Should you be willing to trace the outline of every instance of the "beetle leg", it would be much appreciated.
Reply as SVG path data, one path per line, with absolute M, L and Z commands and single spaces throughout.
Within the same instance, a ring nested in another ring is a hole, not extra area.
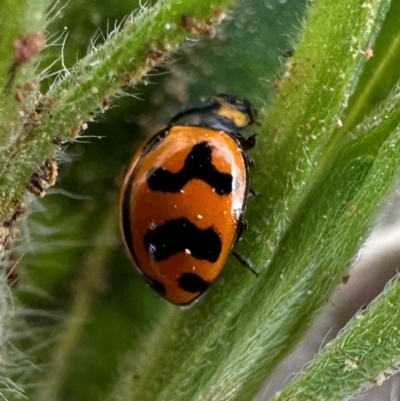
M 253 134 L 247 138 L 242 140 L 241 143 L 242 146 L 245 151 L 246 151 L 253 148 L 255 146 L 256 142 L 256 140 L 257 134 Z
M 248 197 L 252 196 L 257 197 L 261 196 L 261 193 L 257 192 L 257 191 L 250 187 L 249 190 Z
M 255 164 L 253 159 L 246 154 L 247 161 L 250 169 L 254 167 L 254 163 Z
M 248 225 L 247 221 L 242 217 L 239 222 L 238 224 L 236 240 L 235 239 L 235 244 L 239 241 L 244 231 L 247 229 Z
M 240 263 L 249 270 L 257 277 L 259 276 L 260 272 L 259 272 L 255 269 L 253 267 L 249 261 L 236 252 L 232 250 L 232 254 L 238 261 Z

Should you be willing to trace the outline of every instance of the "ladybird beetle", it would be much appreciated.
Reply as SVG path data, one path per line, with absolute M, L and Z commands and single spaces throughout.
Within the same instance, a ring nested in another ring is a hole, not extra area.
M 167 127 L 145 142 L 132 159 L 123 181 L 120 198 L 120 222 L 125 244 L 135 264 L 152 288 L 170 302 L 179 305 L 189 304 L 201 295 L 221 272 L 233 247 L 245 227 L 243 216 L 249 191 L 249 169 L 252 162 L 244 152 L 255 145 L 255 134 L 247 139 L 240 134 L 241 130 L 255 121 L 255 111 L 247 100 L 229 95 L 219 95 L 175 116 Z

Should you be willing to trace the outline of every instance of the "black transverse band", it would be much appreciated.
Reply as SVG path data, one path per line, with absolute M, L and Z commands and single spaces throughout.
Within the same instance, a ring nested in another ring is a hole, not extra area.
M 173 173 L 162 168 L 155 168 L 150 171 L 147 180 L 148 186 L 155 191 L 170 192 L 175 193 L 180 191 L 190 180 L 195 178 L 203 181 L 210 185 L 218 195 L 230 194 L 232 190 L 232 174 L 219 172 L 212 163 L 211 157 L 212 151 L 207 142 L 201 142 L 193 146 L 185 161 L 184 166 L 179 172 Z
M 171 256 L 179 252 L 185 252 L 189 253 L 195 258 L 201 260 L 206 260 L 212 263 L 218 261 L 222 246 L 221 240 L 218 234 L 211 228 L 201 229 L 184 217 L 179 219 L 169 220 L 163 224 L 153 229 L 148 230 L 144 239 L 147 252 L 158 261 L 166 260 Z

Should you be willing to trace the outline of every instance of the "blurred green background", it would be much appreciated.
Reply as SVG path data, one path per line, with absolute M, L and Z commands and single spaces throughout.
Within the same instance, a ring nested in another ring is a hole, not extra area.
M 195 103 L 199 97 L 223 93 L 236 94 L 247 98 L 258 108 L 265 107 L 278 88 L 274 83 L 304 16 L 306 1 L 280 0 L 246 0 L 238 4 L 219 28 L 215 37 L 190 40 L 166 63 L 151 73 L 146 84 L 127 90 L 129 95 L 116 100 L 106 114 L 98 116 L 76 143 L 64 145 L 65 153 L 59 156 L 59 178 L 56 185 L 43 200 L 33 200 L 30 204 L 30 215 L 16 253 L 22 256 L 19 266 L 21 278 L 14 292 L 23 305 L 22 327 L 13 342 L 34 365 L 29 374 L 16 368 L 14 380 L 29 383 L 26 395 L 31 399 L 44 400 L 42 390 L 52 375 L 66 319 L 74 319 L 80 292 L 87 293 L 90 312 L 84 323 L 84 331 L 72 351 L 70 361 L 66 364 L 60 392 L 62 400 L 101 400 L 111 390 L 116 380 L 121 356 L 135 345 L 140 336 L 148 332 L 162 312 L 165 302 L 146 286 L 127 257 L 119 234 L 117 205 L 119 188 L 123 173 L 136 148 L 145 137 L 158 131 L 186 103 Z M 64 52 L 64 63 L 69 68 L 87 53 L 91 40 L 96 37 L 97 45 L 127 15 L 140 6 L 134 1 L 120 0 L 113 2 L 90 0 L 70 0 L 61 13 L 49 27 L 49 37 L 57 38 L 58 45 L 48 47 L 42 65 L 49 65 Z M 51 84 L 50 80 L 43 83 L 42 89 Z M 59 61 L 53 70 L 62 68 Z M 63 50 L 61 45 L 68 31 Z

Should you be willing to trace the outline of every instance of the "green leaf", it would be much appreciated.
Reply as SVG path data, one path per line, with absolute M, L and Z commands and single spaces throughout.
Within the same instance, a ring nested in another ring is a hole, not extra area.
M 255 186 L 262 195 L 250 205 L 250 231 L 245 238 L 242 249 L 252 250 L 251 257 L 257 268 L 267 267 L 256 280 L 245 272 L 229 269 L 202 300 L 187 311 L 176 312 L 169 323 L 158 328 L 163 334 L 148 357 L 148 364 L 137 370 L 141 377 L 129 385 L 122 399 L 158 400 L 240 400 L 251 399 L 274 368 L 293 347 L 309 324 L 315 311 L 326 301 L 367 232 L 392 183 L 395 171 L 391 171 L 383 191 L 357 213 L 359 206 L 355 201 L 372 167 L 382 141 L 388 137 L 387 129 L 369 134 L 361 145 L 341 129 L 346 120 L 345 110 L 354 91 L 366 60 L 363 56 L 365 44 L 374 42 L 390 3 L 385 1 L 363 3 L 319 1 L 310 10 L 310 15 L 293 59 L 288 62 L 290 67 L 278 86 L 278 96 L 263 123 L 256 155 Z
M 122 401 L 251 400 L 280 361 L 294 348 L 318 310 L 326 302 L 370 228 L 379 209 L 392 188 L 399 170 L 399 88 L 387 95 L 397 81 L 399 0 L 394 0 L 388 14 L 390 0 L 339 1 L 321 0 L 312 2 L 292 58 L 286 59 L 283 76 L 272 83 L 278 95 L 271 105 L 269 89 L 273 74 L 264 70 L 272 58 L 257 50 L 256 41 L 265 43 L 274 29 L 250 25 L 266 23 L 260 10 L 275 8 L 274 2 L 244 3 L 230 15 L 233 40 L 225 43 L 226 30 L 220 32 L 215 44 L 206 39 L 188 50 L 186 73 L 176 74 L 185 80 L 196 65 L 203 68 L 186 88 L 177 78 L 148 96 L 146 115 L 131 110 L 144 107 L 137 102 L 130 107 L 130 121 L 151 117 L 152 130 L 157 125 L 152 118 L 162 113 L 160 105 L 169 106 L 165 91 L 189 97 L 188 92 L 205 93 L 233 88 L 255 103 L 267 105 L 260 110 L 258 144 L 252 155 L 257 161 L 252 173 L 252 187 L 262 195 L 248 201 L 249 228 L 237 248 L 262 272 L 258 278 L 231 262 L 203 298 L 186 310 L 166 304 L 159 312 L 157 322 L 147 323 L 158 306 L 156 296 L 140 284 L 128 285 L 132 277 L 118 245 L 113 250 L 116 220 L 113 178 L 121 165 L 116 162 L 120 156 L 107 138 L 102 148 L 92 145 L 101 160 L 97 175 L 93 175 L 92 160 L 86 145 L 84 160 L 63 168 L 71 171 L 74 192 L 99 195 L 95 200 L 74 203 L 71 199 L 45 200 L 44 221 L 54 229 L 44 240 L 54 249 L 67 238 L 74 242 L 75 248 L 63 244 L 63 251 L 29 255 L 30 262 L 36 263 L 36 281 L 48 286 L 64 309 L 71 308 L 50 358 L 48 348 L 38 351 L 38 363 L 50 360 L 50 366 L 39 379 L 46 382 L 31 395 L 32 400 L 67 398 L 102 400 L 114 382 L 116 358 L 123 353 L 123 363 L 116 386 L 108 399 Z M 48 103 L 37 126 L 27 125 L 12 152 L 4 151 L 0 187 L 4 196 L 0 211 L 6 219 L 25 191 L 25 185 L 36 168 L 58 151 L 52 140 L 59 137 L 74 139 L 78 129 L 128 81 L 135 82 L 150 69 L 149 59 L 162 58 L 188 35 L 182 24 L 182 15 L 190 14 L 208 30 L 210 20 L 231 2 L 162 1 L 133 18 L 121 32 L 114 34 L 61 78 L 47 92 Z M 361 329 L 357 320 L 332 347 L 341 354 L 329 350 L 282 397 L 340 399 L 355 394 L 381 375 L 397 356 L 396 324 L 387 334 L 379 331 L 383 309 L 386 320 L 398 318 L 393 303 L 396 290 L 390 290 L 370 310 Z M 90 127 L 92 133 L 114 137 L 139 130 L 137 125 L 101 123 Z M 206 50 L 212 46 L 223 56 L 212 61 Z M 69 286 L 75 266 L 79 280 L 72 291 Z M 73 209 L 80 209 L 85 218 L 75 223 Z M 86 244 L 84 255 L 77 256 L 76 243 Z M 53 213 L 52 207 L 65 206 L 61 214 Z M 276 29 L 285 13 L 276 13 Z M 255 19 L 242 19 L 244 13 L 253 13 Z M 5 119 L 15 120 L 15 113 L 6 113 Z M 379 365 L 372 362 L 380 355 L 384 355 Z M 36 328 L 41 324 L 31 319 L 29 323 Z M 82 147 L 76 146 L 73 151 L 80 155 Z M 284 40 L 281 49 L 273 54 L 287 50 Z M 104 188 L 94 184 L 106 180 Z M 64 294 L 73 292 L 73 301 Z M 179 67 L 170 66 L 173 75 Z M 45 348 L 39 341 L 34 348 Z M 371 47 L 375 55 L 368 60 Z

